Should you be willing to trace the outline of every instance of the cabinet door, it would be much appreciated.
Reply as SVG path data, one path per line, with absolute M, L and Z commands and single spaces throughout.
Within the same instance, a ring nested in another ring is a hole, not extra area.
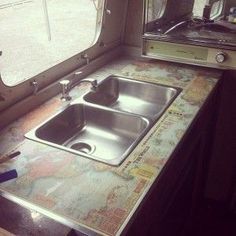
M 216 107 L 217 89 L 216 88 L 204 105 L 204 106 L 179 144 L 172 155 L 156 181 L 153 185 L 142 205 L 139 208 L 133 223 L 127 231 L 127 235 L 142 235 L 175 236 L 179 235 L 185 226 L 188 219 L 193 217 L 204 196 L 204 189 L 209 158 L 211 152 L 213 131 L 215 128 L 215 124 L 214 120 Z
M 216 128 L 214 134 L 214 143 L 213 150 L 210 162 L 205 195 L 209 200 L 220 203 L 221 205 L 225 205 L 226 208 L 230 207 L 230 203 L 232 200 L 236 177 L 236 110 L 236 71 L 226 71 L 223 79 L 221 84 L 220 93 L 220 99 L 217 116 L 217 123 Z

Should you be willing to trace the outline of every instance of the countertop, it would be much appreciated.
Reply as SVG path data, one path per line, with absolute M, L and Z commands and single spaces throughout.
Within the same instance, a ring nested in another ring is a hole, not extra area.
M 25 139 L 24 134 L 61 108 L 62 104 L 59 95 L 55 97 L 2 130 L 0 134 L 0 155 L 17 151 L 22 152 L 19 156 L 0 165 L 0 173 L 12 169 L 16 169 L 18 173 L 18 178 L 0 184 L 0 192 L 20 203 L 36 209 L 40 212 L 59 220 L 89 234 L 114 235 L 119 235 L 128 223 L 137 208 L 169 159 L 171 155 L 216 84 L 221 75 L 220 71 L 212 69 L 176 64 L 167 62 L 124 59 L 116 60 L 98 70 L 88 77 L 103 79 L 112 74 L 145 81 L 178 87 L 184 89 L 128 157 L 120 166 L 114 167 L 75 155 L 49 146 Z M 76 87 L 72 92 L 73 96 L 81 95 L 88 90 L 88 85 Z

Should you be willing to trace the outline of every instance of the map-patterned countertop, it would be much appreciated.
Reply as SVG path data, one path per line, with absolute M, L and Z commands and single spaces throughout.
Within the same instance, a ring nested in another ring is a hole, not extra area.
M 22 152 L 19 156 L 0 165 L 0 173 L 12 169 L 17 169 L 18 178 L 0 184 L 0 192 L 9 194 L 22 201 L 38 207 L 43 211 L 45 210 L 65 219 L 74 225 L 85 229 L 87 233 L 105 235 L 119 235 L 150 188 L 203 104 L 216 84 L 221 75 L 220 71 L 212 69 L 182 65 L 167 62 L 124 59 L 119 59 L 101 68 L 90 76 L 99 80 L 113 74 L 144 81 L 173 86 L 184 89 L 133 151 L 120 166 L 114 167 L 75 155 L 49 146 L 25 139 L 24 134 L 61 108 L 61 102 L 59 96 L 55 97 L 10 125 L 3 130 L 0 135 L 0 155 L 17 151 Z M 81 94 L 87 90 L 89 86 L 81 86 L 72 90 L 72 95 Z

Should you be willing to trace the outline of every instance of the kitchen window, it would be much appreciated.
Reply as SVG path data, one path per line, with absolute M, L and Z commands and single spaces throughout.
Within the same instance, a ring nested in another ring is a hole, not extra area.
M 59 84 L 59 80 L 63 78 L 74 80 L 82 79 L 119 55 L 122 51 L 120 46 L 124 37 L 124 32 L 126 20 L 128 0 L 27 0 L 0 0 L 1 11 L 0 24 L 3 20 L 3 9 L 7 8 L 9 14 L 5 17 L 13 21 L 12 29 L 5 27 L 5 33 L 1 27 L 1 39 L 7 40 L 6 32 L 8 34 L 8 38 L 12 40 L 11 35 L 13 35 L 14 27 L 18 31 L 17 35 L 23 39 L 11 43 L 15 46 L 15 55 L 9 61 L 8 65 L 14 68 L 20 64 L 21 55 L 25 50 L 17 50 L 21 42 L 27 48 L 30 44 L 23 42 L 33 37 L 30 33 L 34 30 L 41 31 L 39 38 L 34 37 L 32 41 L 37 43 L 37 47 L 39 47 L 38 56 L 35 63 L 32 58 L 34 54 L 33 50 L 28 50 L 27 59 L 29 59 L 26 64 L 20 67 L 7 77 L 6 72 L 8 67 L 3 65 L 3 59 L 6 60 L 7 51 L 9 52 L 13 50 L 12 48 L 3 46 L 0 42 L 0 129 L 44 102 L 61 92 Z M 20 22 L 16 21 L 12 12 L 11 16 L 14 17 L 10 19 L 10 12 L 22 7 L 24 6 L 30 6 L 26 4 L 38 4 L 38 15 L 35 13 L 33 18 L 37 16 L 43 20 L 41 24 L 42 28 L 36 27 L 32 29 L 31 21 L 27 21 L 31 14 L 29 10 L 20 15 L 21 20 L 26 20 L 28 24 L 20 29 L 16 27 Z M 46 65 L 40 69 L 34 71 L 34 73 L 29 73 L 34 64 L 37 69 L 40 63 Z M 53 51 L 55 55 L 51 50 L 54 40 L 58 45 L 60 42 L 60 47 Z M 46 48 L 42 47 L 42 40 L 48 43 L 51 47 Z M 85 9 L 89 6 L 95 13 L 91 19 L 91 12 Z M 18 74 L 22 69 L 28 73 L 23 76 Z M 48 58 L 52 59 L 52 64 L 44 63 Z M 89 27 L 92 23 L 89 21 L 93 21 L 93 32 Z M 79 76 L 75 78 L 75 72 L 80 72 Z M 67 27 L 61 28 L 61 25 L 67 23 Z M 64 34 L 59 38 L 54 36 L 59 34 Z M 50 4 L 54 4 L 54 9 L 50 8 Z M 55 11 L 54 18 L 52 16 L 52 11 Z M 85 43 L 83 48 L 81 39 Z M 76 39 L 72 38 L 78 34 Z M 87 33 L 92 31 L 92 35 Z M 69 50 L 71 54 L 66 54 Z M 56 60 L 52 58 L 58 56 Z M 62 8 L 60 4 L 64 4 Z
M 211 9 L 210 18 L 213 19 L 221 15 L 221 13 L 222 13 L 225 1 L 223 0 L 195 0 L 194 5 L 193 12 L 194 16 L 201 17 L 203 15 L 203 11 L 205 4 L 209 4 L 211 5 Z
M 211 13 L 211 18 L 215 18 L 221 15 L 221 14 L 223 10 L 224 4 L 224 0 L 218 0 L 220 1 L 215 1 L 212 6 Z
M 146 2 L 146 11 L 147 9 L 146 16 L 146 22 L 148 23 L 161 18 L 162 17 L 166 7 L 167 1 L 168 0 L 158 0 L 160 1 L 153 0 L 149 0 L 147 1 Z
M 94 44 L 99 33 L 99 27 L 101 23 L 101 13 L 103 9 L 103 0 L 12 0 L 1 0 L 0 7 L 0 12 L 1 16 L 0 23 L 1 34 L 0 41 L 0 49 L 1 53 L 0 60 L 0 69 L 2 81 L 8 86 L 12 86 L 23 82 L 68 59 L 82 51 L 90 47 Z

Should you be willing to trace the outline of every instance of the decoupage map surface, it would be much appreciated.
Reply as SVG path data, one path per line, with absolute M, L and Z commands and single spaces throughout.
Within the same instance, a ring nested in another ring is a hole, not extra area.
M 20 151 L 21 155 L 12 160 L 0 165 L 0 172 L 15 168 L 18 173 L 18 178 L 4 183 L 0 185 L 1 191 L 9 193 L 19 198 L 66 218 L 76 224 L 84 226 L 99 234 L 112 235 L 118 234 L 142 199 L 160 172 L 206 99 L 214 87 L 221 74 L 215 70 L 203 69 L 199 67 L 182 66 L 165 62 L 123 61 L 121 60 L 96 72 L 93 77 L 104 76 L 110 73 L 134 79 L 178 87 L 183 89 L 180 94 L 125 161 L 118 167 L 114 167 L 88 159 L 54 148 L 28 140 L 24 140 L 9 152 Z M 10 141 L 15 139 L 33 126 L 35 117 L 44 117 L 45 112 L 55 110 L 58 106 L 58 100 L 54 99 L 19 120 L 7 129 L 1 138 Z

